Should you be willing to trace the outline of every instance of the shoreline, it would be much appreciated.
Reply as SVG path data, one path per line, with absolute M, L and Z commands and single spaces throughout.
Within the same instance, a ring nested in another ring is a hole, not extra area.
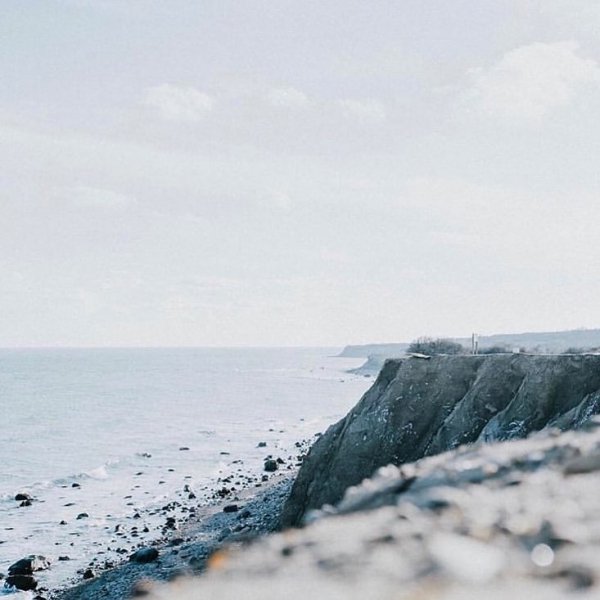
M 158 552 L 158 559 L 144 564 L 131 561 L 128 554 L 122 562 L 100 572 L 93 578 L 78 582 L 61 589 L 50 591 L 40 597 L 50 600 L 98 600 L 109 597 L 113 600 L 123 600 L 138 595 L 144 595 L 155 583 L 168 581 L 183 575 L 197 575 L 203 572 L 211 556 L 221 548 L 244 544 L 277 530 L 282 507 L 289 493 L 298 467 L 275 472 L 268 480 L 240 490 L 233 498 L 225 498 L 213 503 L 199 505 L 193 514 L 177 528 L 171 531 L 162 538 L 148 544 L 140 544 L 140 548 L 155 548 Z

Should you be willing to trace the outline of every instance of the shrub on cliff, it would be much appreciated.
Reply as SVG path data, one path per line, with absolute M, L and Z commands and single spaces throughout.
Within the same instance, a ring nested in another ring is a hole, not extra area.
M 510 353 L 512 349 L 499 345 L 495 345 L 497 346 L 492 346 L 479 349 L 478 353 L 484 355 L 491 354 L 495 354 Z
M 575 347 L 570 347 L 561 352 L 564 354 L 579 354 L 596 353 L 600 350 L 599 348 L 585 347 L 587 348 Z
M 418 353 L 428 355 L 450 354 L 452 355 L 465 353 L 465 349 L 462 345 L 452 340 L 444 338 L 439 338 L 435 339 L 427 337 L 420 337 L 409 345 L 407 352 L 410 353 Z

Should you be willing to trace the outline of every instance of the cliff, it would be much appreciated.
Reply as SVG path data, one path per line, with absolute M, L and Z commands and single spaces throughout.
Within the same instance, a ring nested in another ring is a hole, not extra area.
M 300 470 L 282 514 L 282 525 L 298 525 L 308 510 L 337 503 L 346 489 L 371 476 L 379 467 L 389 464 L 400 465 L 455 448 L 459 445 L 478 441 L 489 442 L 525 437 L 530 433 L 552 425 L 562 429 L 576 429 L 600 410 L 600 355 L 567 355 L 549 356 L 512 354 L 481 356 L 440 356 L 429 359 L 409 358 L 387 361 L 374 384 L 347 416 L 329 428 L 312 447 Z

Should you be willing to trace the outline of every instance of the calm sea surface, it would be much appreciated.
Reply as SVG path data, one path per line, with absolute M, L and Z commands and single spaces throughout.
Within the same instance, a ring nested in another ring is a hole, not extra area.
M 0 572 L 5 572 L 10 563 L 29 553 L 46 554 L 54 563 L 44 582 L 54 587 L 70 579 L 107 539 L 117 523 L 130 519 L 133 511 L 146 509 L 177 498 L 186 483 L 198 490 L 209 489 L 216 479 L 242 465 L 246 472 L 260 472 L 265 454 L 285 457 L 294 450 L 294 442 L 314 435 L 345 414 L 369 386 L 370 380 L 344 373 L 362 360 L 333 357 L 340 349 L 43 349 L 37 350 L 0 350 Z M 32 506 L 19 508 L 13 496 L 23 490 L 37 499 Z M 68 554 L 74 560 L 56 563 L 60 554 Z M 261 441 L 267 442 L 267 448 L 256 448 Z M 75 519 L 83 511 L 89 518 Z

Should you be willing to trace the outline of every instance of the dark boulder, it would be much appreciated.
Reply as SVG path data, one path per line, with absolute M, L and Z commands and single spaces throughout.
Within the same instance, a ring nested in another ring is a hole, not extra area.
M 130 561 L 142 564 L 151 563 L 159 557 L 159 553 L 157 549 L 149 547 L 145 548 L 141 548 L 135 552 L 130 556 Z
M 50 561 L 42 555 L 31 555 L 17 561 L 10 566 L 8 570 L 9 575 L 30 575 L 37 571 L 47 570 L 50 566 Z
M 279 466 L 278 462 L 275 460 L 271 459 L 267 459 L 264 464 L 264 470 L 267 472 L 274 472 L 278 470 Z
M 37 588 L 38 583 L 34 577 L 30 575 L 16 574 L 14 575 L 9 575 L 5 581 L 5 585 L 9 587 L 14 587 L 20 590 L 25 591 L 31 591 Z
M 31 495 L 27 493 L 21 492 L 16 494 L 14 500 L 18 502 L 30 500 L 30 501 L 33 499 Z

